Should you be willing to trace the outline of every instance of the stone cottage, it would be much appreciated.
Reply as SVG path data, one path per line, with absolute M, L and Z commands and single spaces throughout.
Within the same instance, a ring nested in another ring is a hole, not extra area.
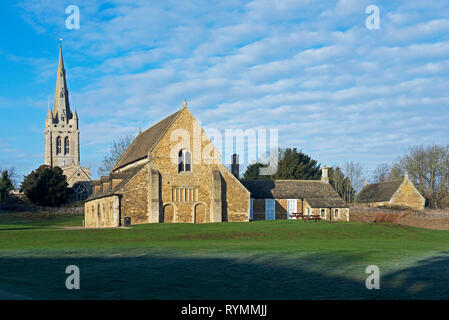
M 250 220 L 266 220 L 291 219 L 291 213 L 297 213 L 308 215 L 319 215 L 323 219 L 335 221 L 349 221 L 349 206 L 339 196 L 330 184 L 328 179 L 327 168 L 323 167 L 322 180 L 258 180 L 242 181 L 243 185 L 251 192 L 251 199 Z
M 85 201 L 85 227 L 115 227 L 123 224 L 125 217 L 129 217 L 132 224 L 157 223 L 164 222 L 203 223 L 227 221 L 232 222 L 242 222 L 249 221 L 250 209 L 250 193 L 242 184 L 221 162 L 221 156 L 201 128 L 199 122 L 193 117 L 185 101 L 183 107 L 138 135 L 109 174 L 93 182 L 94 194 Z
M 418 210 L 424 209 L 425 203 L 425 199 L 409 179 L 408 175 L 405 174 L 404 179 L 399 181 L 394 181 L 372 184 L 366 183 L 354 201 L 357 203 L 367 204 L 375 207 L 386 206 L 398 206 L 407 207 Z

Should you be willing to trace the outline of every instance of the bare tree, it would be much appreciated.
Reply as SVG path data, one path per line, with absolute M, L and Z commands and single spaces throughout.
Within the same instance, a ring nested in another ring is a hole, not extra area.
M 395 163 L 391 168 L 391 169 L 386 181 L 393 181 L 402 180 L 405 174 L 405 172 L 400 163 Z
M 6 171 L 7 173 L 8 178 L 10 179 L 15 189 L 17 189 L 19 186 L 19 176 L 16 171 L 14 167 L 6 168 L 1 168 L 0 166 L 0 172 Z
M 380 163 L 373 172 L 372 177 L 372 182 L 375 183 L 380 183 L 388 181 L 389 177 L 390 174 L 392 170 L 392 166 L 390 164 L 386 163 Z
M 98 170 L 98 175 L 108 175 L 112 169 L 119 160 L 123 154 L 128 148 L 134 139 L 130 134 L 126 136 L 122 136 L 112 142 L 110 151 L 104 158 L 101 166 Z
M 448 202 L 449 194 L 449 146 L 432 145 L 427 147 L 421 146 L 412 147 L 407 154 L 400 159 L 397 166 L 405 172 L 407 172 L 411 180 L 428 201 L 429 207 L 434 208 L 443 207 L 443 204 Z
M 346 162 L 344 166 L 344 173 L 345 175 L 349 180 L 353 189 L 357 192 L 359 192 L 362 188 L 364 184 L 364 182 L 366 178 L 364 174 L 364 170 L 362 165 L 359 163 L 355 163 L 351 161 L 350 162 Z M 350 192 L 350 190 L 347 191 Z

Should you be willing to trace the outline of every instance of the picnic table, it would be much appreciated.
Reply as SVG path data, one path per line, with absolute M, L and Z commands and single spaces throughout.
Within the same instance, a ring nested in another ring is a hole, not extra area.
M 305 215 L 301 213 L 290 213 L 290 219 L 294 220 L 298 220 L 301 219 L 305 221 L 308 221 L 313 220 L 316 222 L 320 220 L 322 220 L 320 215 Z

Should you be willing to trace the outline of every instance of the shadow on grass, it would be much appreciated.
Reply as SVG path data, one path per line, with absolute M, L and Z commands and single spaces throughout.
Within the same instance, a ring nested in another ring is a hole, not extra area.
M 448 299 L 449 277 L 449 253 L 442 253 L 437 256 L 421 261 L 412 267 L 381 277 L 381 290 L 367 290 L 365 286 L 365 266 L 348 257 L 344 257 L 315 254 L 293 259 L 276 258 L 263 255 L 244 255 L 240 258 L 236 257 L 215 258 L 162 256 L 152 254 L 136 257 L 72 258 L 16 258 L 4 257 L 0 258 L 0 287 L 7 291 L 37 299 Z M 66 290 L 65 285 L 66 276 L 65 268 L 72 264 L 79 266 L 81 275 L 81 290 Z M 332 275 L 337 269 L 355 265 L 359 274 Z
M 38 229 L 38 227 L 1 227 L 0 225 L 0 231 L 14 231 L 21 230 L 19 231 L 28 230 L 34 229 L 33 230 Z

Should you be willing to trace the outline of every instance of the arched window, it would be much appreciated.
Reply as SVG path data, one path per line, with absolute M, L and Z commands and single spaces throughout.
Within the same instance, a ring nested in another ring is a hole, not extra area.
M 61 138 L 59 137 L 57 137 L 56 142 L 56 154 L 60 154 L 61 152 Z
M 185 149 L 183 149 L 179 151 L 178 156 L 178 172 L 180 172 L 187 171 L 185 172 L 191 171 L 191 153 Z
M 67 137 L 65 137 L 64 142 L 64 154 L 68 154 L 69 152 L 69 138 Z

